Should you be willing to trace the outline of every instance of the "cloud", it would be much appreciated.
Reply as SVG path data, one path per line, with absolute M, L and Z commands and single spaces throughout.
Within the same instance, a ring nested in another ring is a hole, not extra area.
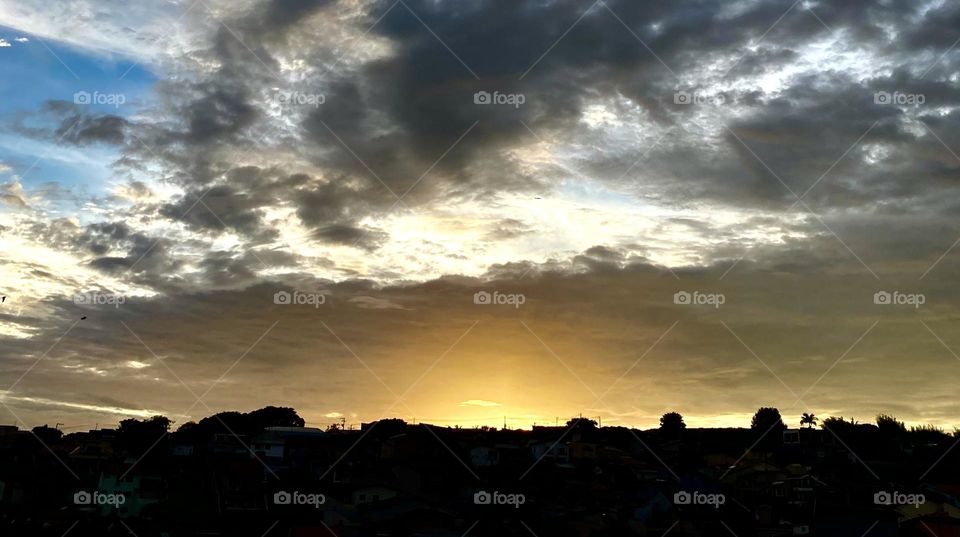
M 57 144 L 85 155 L 94 148 L 116 154 L 111 185 L 49 186 L 4 185 L 0 221 L 5 248 L 4 275 L 32 297 L 27 314 L 3 319 L 8 333 L 18 334 L 10 357 L 35 355 L 37 342 L 87 311 L 63 300 L 78 289 L 100 288 L 142 298 L 87 317 L 73 355 L 57 354 L 29 396 L 106 407 L 94 395 L 114 388 L 152 408 L 176 408 L 175 383 L 152 388 L 154 369 L 123 366 L 152 360 L 117 320 L 164 347 L 163 360 L 200 378 L 217 378 L 227 351 L 244 351 L 235 334 L 256 334 L 281 320 L 235 383 L 264 378 L 262 397 L 290 397 L 318 416 L 337 408 L 374 417 L 390 400 L 354 387 L 370 379 L 330 330 L 404 387 L 478 319 L 454 368 L 442 371 L 419 403 L 441 414 L 457 411 L 465 393 L 532 416 L 556 416 L 543 400 L 592 404 L 578 383 L 557 365 L 519 320 L 565 355 L 574 353 L 590 381 L 610 382 L 678 318 L 681 322 L 661 357 L 619 389 L 612 416 L 633 416 L 628 400 L 652 414 L 674 406 L 703 415 L 737 415 L 762 404 L 793 404 L 771 393 L 769 376 L 709 309 L 678 309 L 671 299 L 677 291 L 726 293 L 722 320 L 792 385 L 816 381 L 815 364 L 835 356 L 877 318 L 884 321 L 857 357 L 880 364 L 858 374 L 887 390 L 899 356 L 918 356 L 905 386 L 943 377 L 936 344 L 913 331 L 916 311 L 874 309 L 869 299 L 881 285 L 930 293 L 930 322 L 946 332 L 954 293 L 944 281 L 955 271 L 960 130 L 956 55 L 950 55 L 960 8 L 948 3 L 819 4 L 784 14 L 783 2 L 722 3 L 554 2 L 255 1 L 144 5 L 119 13 L 103 0 L 73 0 L 57 14 L 32 1 L 0 6 L 0 24 L 104 58 L 141 60 L 160 79 L 146 99 L 114 114 L 52 98 L 38 109 L 10 113 L 10 135 Z M 815 395 L 817 410 L 870 415 L 883 406 L 850 369 L 838 367 Z M 319 308 L 280 307 L 269 299 L 279 289 L 330 289 L 330 300 Z M 902 412 L 946 422 L 954 405 L 940 395 L 932 415 L 913 393 L 899 392 Z M 473 304 L 474 292 L 523 293 L 525 305 L 510 311 Z M 524 97 L 519 106 L 475 101 L 478 92 Z M 284 390 L 285 381 L 319 377 L 330 383 L 322 391 L 305 382 Z M 218 395 L 223 408 L 248 402 L 228 392 Z M 136 387 L 123 386 L 115 373 L 118 363 Z M 692 385 L 708 395 L 688 397 Z M 295 93 L 314 100 L 279 99 Z

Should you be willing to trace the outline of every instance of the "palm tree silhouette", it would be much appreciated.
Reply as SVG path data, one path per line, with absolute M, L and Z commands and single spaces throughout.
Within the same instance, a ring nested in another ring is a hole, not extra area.
M 815 414 L 809 413 L 803 413 L 800 422 L 801 426 L 806 425 L 809 429 L 816 425 L 818 419 Z

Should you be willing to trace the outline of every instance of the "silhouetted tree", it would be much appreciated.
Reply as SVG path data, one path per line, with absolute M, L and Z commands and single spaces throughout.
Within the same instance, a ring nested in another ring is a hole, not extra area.
M 754 415 L 751 422 L 751 428 L 760 430 L 762 432 L 772 429 L 782 430 L 787 428 L 783 421 L 780 413 L 777 408 L 769 407 L 761 407 Z
M 662 415 L 660 419 L 660 430 L 666 433 L 678 433 L 686 428 L 682 415 L 676 412 L 669 412 Z
M 168 417 L 160 416 L 154 416 L 144 420 L 133 418 L 126 419 L 121 421 L 117 430 L 120 441 L 125 448 L 134 451 L 144 451 L 165 436 L 169 429 L 171 422 Z
M 815 426 L 818 420 L 815 414 L 811 413 L 803 413 L 801 417 L 800 422 L 801 426 L 807 425 L 807 428 L 811 428 Z
M 234 411 L 220 413 L 201 419 L 197 425 L 198 429 L 209 435 L 214 433 L 246 435 L 254 435 L 258 434 L 268 427 L 286 426 L 301 427 L 306 423 L 293 408 L 268 406 L 248 413 L 242 413 Z
M 889 415 L 885 414 L 879 414 L 876 418 L 876 423 L 881 435 L 888 437 L 895 437 L 900 436 L 907 431 L 904 423 Z
M 576 417 L 567 421 L 566 424 L 567 427 L 578 429 L 596 429 L 598 425 L 598 421 L 587 418 L 580 417 Z

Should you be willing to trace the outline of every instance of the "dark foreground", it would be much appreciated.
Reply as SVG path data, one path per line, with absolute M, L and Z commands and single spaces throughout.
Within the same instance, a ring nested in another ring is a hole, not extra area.
M 909 431 L 835 421 L 821 429 L 686 429 L 641 431 L 615 427 L 599 428 L 590 420 L 573 420 L 564 427 L 538 427 L 533 430 L 455 429 L 383 419 L 356 430 L 308 428 L 292 410 L 269 408 L 247 414 L 223 413 L 168 433 L 165 419 L 123 421 L 120 428 L 65 435 L 49 427 L 25 431 L 10 427 L 0 428 L 0 536 L 247 536 L 260 537 L 353 536 L 653 536 L 732 535 L 738 537 L 803 535 L 857 537 L 917 536 L 960 537 L 960 450 L 953 449 L 958 438 L 935 430 Z

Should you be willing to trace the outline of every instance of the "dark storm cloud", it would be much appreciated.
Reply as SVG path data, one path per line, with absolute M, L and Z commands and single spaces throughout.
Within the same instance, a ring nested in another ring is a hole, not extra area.
M 321 239 L 325 242 L 343 245 L 360 247 L 370 251 L 375 250 L 381 246 L 388 236 L 387 234 L 377 230 L 367 229 L 343 225 L 333 224 L 316 229 L 310 236 Z
M 277 236 L 262 218 L 267 207 L 291 204 L 316 241 L 372 248 L 390 238 L 384 235 L 362 237 L 362 218 L 431 201 L 461 202 L 506 192 L 545 192 L 570 173 L 557 166 L 535 170 L 519 165 L 511 154 L 546 138 L 565 144 L 584 141 L 592 151 L 577 160 L 581 169 L 599 180 L 613 182 L 644 154 L 646 159 L 625 181 L 640 173 L 665 204 L 711 201 L 750 209 L 783 210 L 805 191 L 876 121 L 876 125 L 809 195 L 808 203 L 819 208 L 897 211 L 916 203 L 941 205 L 954 186 L 956 166 L 932 137 L 909 128 L 910 117 L 898 107 L 875 105 L 872 96 L 877 91 L 920 91 L 939 106 L 956 104 L 956 84 L 941 75 L 954 60 L 950 55 L 922 81 L 913 52 L 936 51 L 956 10 L 943 6 L 927 11 L 911 2 L 829 4 L 812 7 L 829 29 L 802 7 L 769 0 L 732 7 L 719 2 L 642 3 L 630 1 L 519 3 L 503 0 L 469 3 L 416 0 L 398 6 L 386 0 L 364 5 L 365 16 L 349 23 L 389 45 L 381 55 L 359 61 L 341 61 L 344 47 L 323 38 L 327 15 L 336 1 L 260 2 L 217 27 L 207 48 L 195 53 L 216 68 L 208 74 L 158 85 L 161 121 L 133 125 L 115 116 L 85 117 L 68 140 L 74 143 L 106 142 L 124 145 L 120 166 L 143 171 L 159 161 L 165 179 L 185 187 L 186 195 L 160 208 L 159 215 L 211 234 L 232 231 L 259 242 Z M 724 91 L 732 118 L 705 131 L 695 125 L 696 107 L 675 105 L 671 98 L 678 89 L 708 89 L 716 80 L 704 67 L 714 62 L 731 69 L 722 82 L 744 81 L 800 61 L 804 46 L 841 34 L 850 53 L 876 52 L 892 62 L 894 69 L 882 79 L 860 80 L 838 68 L 794 76 L 783 91 L 772 95 L 757 89 Z M 613 100 L 643 110 L 650 128 L 667 134 L 656 147 L 615 144 L 594 137 L 580 121 L 588 103 Z M 267 113 L 267 102 L 277 89 L 321 91 L 325 104 L 286 111 L 300 130 L 279 129 Z M 519 107 L 474 104 L 475 92 L 523 93 L 526 102 Z M 280 150 L 286 153 L 268 169 L 237 165 L 237 159 Z M 282 58 L 295 58 L 305 64 L 295 88 L 279 78 Z M 954 118 L 927 113 L 923 119 L 950 144 Z M 938 179 L 941 192 L 923 194 L 906 177 L 915 173 Z M 61 131 L 74 112 L 68 103 L 55 103 L 49 109 L 62 115 Z M 879 167 L 862 148 L 869 144 L 886 149 Z M 315 177 L 302 174 L 302 161 L 322 171 Z M 517 235 L 505 228 L 489 237 L 509 240 Z M 350 46 L 362 50 L 368 43 L 360 39 Z M 188 209 L 205 194 L 203 205 Z

